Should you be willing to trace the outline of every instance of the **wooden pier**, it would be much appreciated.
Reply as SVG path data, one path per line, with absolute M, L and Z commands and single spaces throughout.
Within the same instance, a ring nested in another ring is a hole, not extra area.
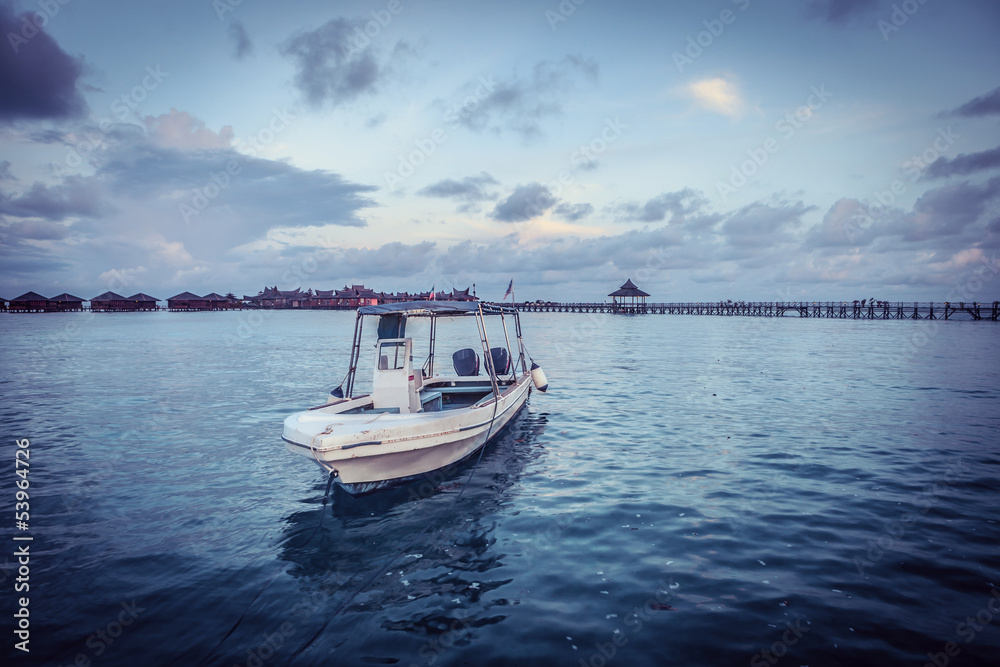
M 521 312 L 601 313 L 634 315 L 653 314 L 773 317 L 794 316 L 800 317 L 863 320 L 977 320 L 998 321 L 1000 317 L 1000 300 L 991 303 L 969 302 L 877 302 L 871 303 L 847 302 L 728 302 L 654 303 L 627 305 L 608 303 L 576 303 L 530 302 L 514 304 Z

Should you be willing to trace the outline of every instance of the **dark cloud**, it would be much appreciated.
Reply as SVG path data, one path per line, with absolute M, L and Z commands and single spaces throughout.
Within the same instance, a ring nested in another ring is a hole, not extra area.
M 457 244 L 440 253 L 438 257 L 438 265 L 444 272 L 459 272 L 474 265 L 478 272 L 505 275 L 522 273 L 529 267 L 536 272 L 580 272 L 591 277 L 602 267 L 608 267 L 615 280 L 625 273 L 632 273 L 641 267 L 651 272 L 672 269 L 691 269 L 701 265 L 700 250 L 685 247 L 683 234 L 671 225 L 655 229 L 628 231 L 622 234 L 592 238 L 564 237 L 554 239 L 544 245 L 527 247 L 520 245 L 515 234 L 486 244 L 465 241 Z
M 52 144 L 59 143 L 68 145 L 72 142 L 67 141 L 66 132 L 51 128 L 35 130 L 27 133 L 27 136 L 32 142 L 46 144 Z
M 575 204 L 561 203 L 554 210 L 554 215 L 559 218 L 568 222 L 576 222 L 590 215 L 594 211 L 594 207 L 588 203 Z
M 941 157 L 931 163 L 923 174 L 923 178 L 942 178 L 959 175 L 968 175 L 976 172 L 1000 168 L 1000 147 L 968 154 L 961 154 L 950 160 L 945 157 Z
M 16 181 L 18 180 L 13 174 L 11 170 L 11 162 L 7 160 L 2 160 L 4 161 L 0 161 L 0 181 Z
M 498 81 L 488 80 L 489 85 L 485 86 L 483 80 L 470 84 L 470 92 L 474 93 L 453 116 L 445 116 L 475 131 L 490 131 L 498 134 L 507 131 L 519 134 L 527 139 L 541 134 L 541 118 L 561 114 L 565 98 L 574 90 L 581 79 L 595 82 L 598 75 L 598 66 L 594 61 L 571 55 L 558 62 L 541 61 L 534 66 L 529 77 Z
M 241 22 L 234 20 L 229 27 L 228 32 L 233 48 L 233 54 L 236 59 L 241 60 L 246 57 L 254 54 L 254 46 L 245 28 Z
M 12 223 L 0 229 L 0 236 L 4 237 L 4 242 L 9 242 L 11 238 L 31 240 L 60 240 L 68 236 L 69 230 L 65 225 L 59 223 L 41 220 L 31 220 Z
M 181 204 L 198 210 L 187 217 L 200 223 L 226 213 L 233 217 L 213 222 L 217 228 L 227 228 L 231 234 L 232 245 L 257 238 L 273 227 L 298 227 L 327 225 L 364 226 L 365 222 L 356 215 L 358 209 L 373 204 L 364 194 L 377 188 L 354 184 L 333 173 L 321 170 L 303 170 L 286 162 L 246 156 L 231 148 L 187 151 L 142 142 L 116 148 L 108 153 L 96 174 L 109 190 L 120 197 L 141 197 L 170 206 L 179 214 Z M 197 192 L 206 190 L 216 195 L 210 199 L 197 197 Z M 231 163 L 237 173 L 226 175 L 226 169 Z M 199 204 L 203 206 L 205 213 L 198 211 Z
M 500 185 L 493 177 L 483 171 L 480 175 L 466 177 L 461 180 L 447 179 L 428 185 L 417 192 L 418 195 L 431 197 L 448 198 L 462 202 L 461 211 L 471 211 L 477 203 L 493 199 L 497 196 L 490 186 Z
M 164 287 L 199 290 L 204 286 L 219 291 L 228 279 L 238 286 L 246 280 L 239 263 L 251 248 L 267 246 L 279 278 L 296 266 L 288 251 L 300 235 L 312 248 L 327 226 L 365 226 L 358 211 L 374 204 L 367 195 L 378 188 L 356 184 L 328 171 L 299 169 L 287 162 L 253 157 L 228 147 L 178 146 L 159 143 L 164 137 L 140 126 L 124 124 L 108 128 L 102 145 L 87 154 L 93 176 L 70 176 L 14 192 L 5 180 L 0 185 L 0 256 L 5 284 L 14 284 L 16 258 L 30 255 L 37 266 L 66 267 L 83 290 L 107 286 L 102 275 L 114 270 L 143 278 L 133 280 L 134 289 L 152 293 Z M 368 261 L 391 268 L 392 248 L 381 254 L 359 253 Z M 337 259 L 346 267 L 354 256 L 347 253 Z M 398 265 L 414 268 L 407 257 Z M 280 243 L 269 238 L 280 230 Z M 72 220 L 72 225 L 59 225 L 59 220 Z
M 912 242 L 931 241 L 938 243 L 942 237 L 958 236 L 968 227 L 976 223 L 987 209 L 988 203 L 1000 194 L 1000 178 L 995 178 L 983 184 L 973 184 L 963 182 L 930 190 L 923 194 L 914 204 L 912 213 L 886 227 L 886 232 L 898 234 L 903 241 Z
M 634 202 L 627 202 L 611 207 L 610 212 L 615 215 L 617 220 L 623 222 L 656 222 L 664 220 L 669 212 L 672 221 L 683 221 L 685 217 L 701 209 L 707 204 L 707 200 L 697 192 L 689 188 L 677 191 L 664 193 L 641 204 Z
M 82 62 L 66 54 L 45 30 L 36 27 L 34 21 L 38 15 L 30 11 L 17 16 L 7 5 L 0 5 L 0 34 L 4 42 L 0 55 L 0 122 L 10 122 L 18 120 L 65 119 L 79 117 L 86 111 L 86 105 L 77 87 L 83 68 Z
M 867 231 L 872 223 L 873 217 L 867 208 L 857 199 L 849 198 L 842 198 L 831 206 L 820 223 L 809 230 L 802 246 L 808 250 L 824 248 L 842 248 L 864 246 L 871 242 L 871 235 Z
M 988 218 L 992 203 L 1000 194 L 1000 177 L 980 184 L 962 182 L 928 190 L 914 204 L 910 212 L 895 207 L 887 209 L 872 205 L 867 206 L 855 199 L 845 198 L 837 201 L 825 214 L 822 222 L 808 231 L 801 247 L 808 251 L 819 249 L 834 252 L 850 247 L 868 248 L 871 253 L 897 252 L 903 248 L 910 250 L 921 249 L 931 253 L 942 250 L 962 248 L 980 241 L 987 230 L 983 221 Z
M 729 214 L 720 229 L 725 236 L 727 244 L 742 249 L 751 249 L 770 248 L 776 245 L 792 241 L 791 231 L 800 226 L 802 216 L 814 208 L 799 202 L 780 202 L 774 205 L 755 202 Z
M 281 48 L 281 54 L 293 58 L 297 63 L 296 85 L 314 107 L 320 107 L 326 100 L 335 106 L 350 101 L 363 94 L 375 92 L 381 80 L 388 72 L 388 63 L 379 63 L 379 50 L 371 43 L 373 38 L 365 34 L 365 21 L 336 18 L 311 31 L 300 32 L 286 41 Z M 394 48 L 392 56 L 396 57 L 410 52 L 405 42 L 398 42 Z
M 531 184 L 517 186 L 511 195 L 496 205 L 491 215 L 493 219 L 503 222 L 522 222 L 539 216 L 556 205 L 557 201 L 548 187 L 538 183 L 529 183 Z
M 865 15 L 878 5 L 878 0 L 813 0 L 807 7 L 807 14 L 811 17 L 833 23 L 846 23 L 855 17 Z
M 982 96 L 976 98 L 953 110 L 946 115 L 965 117 L 981 117 L 991 115 L 1000 114 L 1000 86 L 992 91 Z
M 27 192 L 15 197 L 0 192 L 0 214 L 12 217 L 27 218 L 40 218 L 53 221 L 61 221 L 68 217 L 93 216 L 101 211 L 101 193 L 100 184 L 93 178 L 84 178 L 72 175 L 59 184 L 51 186 L 35 182 Z

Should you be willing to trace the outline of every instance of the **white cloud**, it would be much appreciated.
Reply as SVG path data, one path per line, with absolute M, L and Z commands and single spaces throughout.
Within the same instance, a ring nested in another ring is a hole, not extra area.
M 740 117 L 745 110 L 746 104 L 736 83 L 731 79 L 719 77 L 698 80 L 685 87 L 684 91 L 688 97 L 692 98 L 696 104 L 709 111 L 732 117 Z

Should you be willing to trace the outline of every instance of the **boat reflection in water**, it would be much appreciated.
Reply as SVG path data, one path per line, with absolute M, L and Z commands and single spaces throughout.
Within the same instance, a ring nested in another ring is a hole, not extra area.
M 473 458 L 415 483 L 356 498 L 335 485 L 325 515 L 316 506 L 288 516 L 285 544 L 280 557 L 293 565 L 286 572 L 299 581 L 298 595 L 286 595 L 292 627 L 285 651 L 304 664 L 323 662 L 335 650 L 338 662 L 381 664 L 426 664 L 452 646 L 468 645 L 480 627 L 503 622 L 515 593 L 501 590 L 513 580 L 503 576 L 505 554 L 494 533 L 517 494 L 526 467 L 545 453 L 537 442 L 546 427 L 546 416 L 524 410 L 508 424 L 478 462 Z

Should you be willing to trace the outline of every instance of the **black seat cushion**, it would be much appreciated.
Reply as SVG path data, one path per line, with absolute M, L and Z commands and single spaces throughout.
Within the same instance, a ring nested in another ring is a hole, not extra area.
M 459 376 L 475 376 L 479 374 L 479 358 L 475 351 L 471 348 L 457 350 L 453 355 L 453 362 L 456 374 Z

